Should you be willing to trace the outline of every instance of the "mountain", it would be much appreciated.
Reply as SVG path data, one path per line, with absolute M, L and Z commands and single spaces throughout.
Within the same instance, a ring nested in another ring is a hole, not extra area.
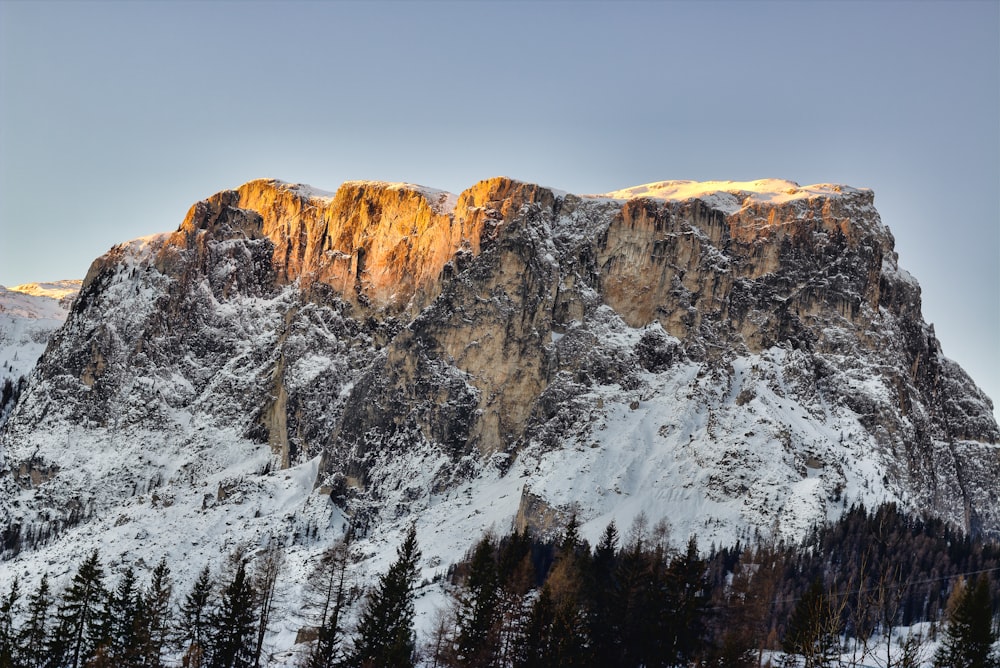
M 8 412 L 12 408 L 22 382 L 34 367 L 52 333 L 65 321 L 72 301 L 81 286 L 80 280 L 66 280 L 48 283 L 30 283 L 7 288 L 0 285 L 0 388 L 4 388 L 0 400 L 0 427 L 5 422 Z
M 0 509 L 6 557 L 0 573 L 35 577 L 44 563 L 65 575 L 76 556 L 99 544 L 112 562 L 151 566 L 165 553 L 194 573 L 238 544 L 287 543 L 292 589 L 301 585 L 307 565 L 349 522 L 360 535 L 358 573 L 382 570 L 409 522 L 417 522 L 426 579 L 442 573 L 488 527 L 506 531 L 513 522 L 549 532 L 575 513 L 592 541 L 612 518 L 625 527 L 638 515 L 669 520 L 676 545 L 695 532 L 702 543 L 731 542 L 756 530 L 794 539 L 856 502 L 895 501 L 910 512 L 942 518 L 976 534 L 1000 535 L 1000 506 L 995 499 L 1000 451 L 991 402 L 957 364 L 947 359 L 920 311 L 920 287 L 898 264 L 892 235 L 879 219 L 871 190 L 825 184 L 802 187 L 788 181 L 656 183 L 594 196 L 581 196 L 506 178 L 492 178 L 457 195 L 409 184 L 347 182 L 335 194 L 273 180 L 256 180 L 193 205 L 178 230 L 118 245 L 93 263 L 64 326 L 55 332 L 1 433 Z M 299 620 L 290 617 L 272 642 L 290 647 Z

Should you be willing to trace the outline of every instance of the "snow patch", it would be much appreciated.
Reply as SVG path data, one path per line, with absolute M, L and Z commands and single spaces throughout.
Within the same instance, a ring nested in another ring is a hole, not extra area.
M 700 198 L 710 206 L 731 214 L 749 205 L 758 204 L 779 204 L 818 197 L 831 198 L 857 194 L 868 190 L 833 184 L 819 184 L 802 186 L 792 181 L 780 179 L 763 179 L 754 181 L 707 181 L 701 182 L 685 180 L 660 181 L 617 190 L 602 194 L 585 196 L 623 200 L 643 197 L 671 201 L 685 201 Z

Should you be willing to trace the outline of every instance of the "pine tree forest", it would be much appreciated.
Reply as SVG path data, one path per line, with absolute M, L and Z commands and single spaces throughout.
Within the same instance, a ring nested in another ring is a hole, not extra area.
M 799 545 L 777 543 L 760 537 L 732 546 L 700 546 L 695 536 L 682 545 L 673 544 L 669 524 L 639 515 L 625 532 L 610 523 L 594 546 L 582 538 L 575 518 L 570 518 L 558 537 L 548 540 L 518 530 L 504 536 L 486 535 L 436 583 L 419 580 L 419 536 L 412 525 L 389 567 L 365 592 L 351 576 L 351 533 L 316 559 L 304 594 L 295 603 L 281 597 L 285 565 L 280 544 L 258 550 L 238 549 L 201 571 L 187 591 L 177 591 L 165 559 L 145 573 L 131 567 L 111 573 L 96 550 L 83 558 L 65 586 L 57 588 L 46 574 L 28 591 L 16 580 L 0 588 L 0 668 L 168 667 L 201 668 L 254 668 L 278 664 L 304 668 L 487 667 L 757 667 L 997 668 L 1000 544 L 971 538 L 940 522 L 907 517 L 890 504 L 873 511 L 855 506 L 833 525 L 817 528 Z M 311 622 L 299 630 L 295 656 L 272 657 L 267 643 L 278 601 Z M 433 631 L 422 639 L 415 633 L 415 598 L 430 585 L 445 587 L 452 602 L 434 618 Z

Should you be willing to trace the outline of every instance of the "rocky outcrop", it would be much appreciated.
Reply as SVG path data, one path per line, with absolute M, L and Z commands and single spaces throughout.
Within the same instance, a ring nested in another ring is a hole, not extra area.
M 76 454 L 78 447 L 106 448 L 120 438 L 143 439 L 138 452 L 171 452 L 171 463 L 147 464 L 165 484 L 192 484 L 207 461 L 234 442 L 269 448 L 282 469 L 321 457 L 316 483 L 355 518 L 397 517 L 489 472 L 527 477 L 537 508 L 576 508 L 597 522 L 620 495 L 660 494 L 645 465 L 715 504 L 708 525 L 805 526 L 847 500 L 889 497 L 979 531 L 1000 532 L 1000 510 L 994 498 L 1000 436 L 989 401 L 961 369 L 943 357 L 933 331 L 921 319 L 919 285 L 898 267 L 892 236 L 878 218 L 871 191 L 835 186 L 800 187 L 788 182 L 697 184 L 673 181 L 599 196 L 577 196 L 503 177 L 480 182 L 457 196 L 408 184 L 348 182 L 333 194 L 271 180 L 254 181 L 194 205 L 177 231 L 117 246 L 94 262 L 65 327 L 55 336 L 3 435 L 10 485 L 94 496 L 96 507 L 115 505 L 113 491 L 83 487 L 110 475 Z M 567 476 L 598 475 L 583 492 L 557 492 L 545 467 L 560 460 Z M 16 473 L 27 459 L 57 473 L 42 482 Z M 809 514 L 789 518 L 785 505 L 804 493 Z M 656 503 L 696 503 L 684 491 Z
M 257 283 L 273 287 L 295 284 L 307 292 L 317 283 L 332 290 L 341 299 L 355 306 L 370 307 L 381 312 L 395 313 L 410 307 L 416 311 L 437 293 L 442 269 L 463 244 L 478 246 L 478 230 L 468 229 L 449 215 L 455 199 L 447 193 L 401 184 L 346 182 L 334 195 L 271 180 L 258 180 L 216 195 L 193 206 L 179 230 L 167 242 L 157 260 L 157 267 L 168 275 L 191 261 L 180 257 L 194 252 L 204 259 L 204 243 L 225 239 L 268 240 L 271 246 L 266 268 L 273 276 L 257 276 Z M 198 270 L 205 271 L 204 261 L 194 264 Z M 225 291 L 234 287 L 231 282 L 220 287 Z

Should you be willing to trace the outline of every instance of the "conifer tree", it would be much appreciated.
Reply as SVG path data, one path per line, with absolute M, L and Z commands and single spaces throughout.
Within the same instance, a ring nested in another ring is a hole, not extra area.
M 589 549 L 579 537 L 577 523 L 574 516 L 567 527 L 556 559 L 549 573 L 545 585 L 550 591 L 554 609 L 548 645 L 554 665 L 567 666 L 583 665 L 589 644 L 587 629 L 587 616 L 583 591 L 584 576 L 589 569 Z
M 733 552 L 740 555 L 739 560 L 734 566 L 730 585 L 719 592 L 719 611 L 714 615 L 715 631 L 713 643 L 708 653 L 711 662 L 706 665 L 729 666 L 733 668 L 761 665 L 769 629 L 770 611 L 778 576 L 778 564 L 775 558 L 777 552 L 768 545 L 759 544 L 756 548 L 737 549 Z
M 940 668 L 996 668 L 1000 663 L 992 651 L 992 645 L 997 640 L 992 623 L 992 605 L 989 588 L 989 582 L 985 576 L 980 575 L 974 584 L 962 585 L 955 606 L 950 612 L 945 638 L 935 658 L 935 667 Z
M 103 614 L 108 593 L 103 582 L 104 574 L 96 548 L 82 563 L 62 598 L 57 615 L 57 625 L 50 643 L 50 650 L 59 665 L 80 668 L 103 642 L 105 629 Z
M 650 611 L 650 598 L 654 588 L 653 573 L 648 555 L 643 551 L 641 537 L 633 532 L 633 537 L 627 548 L 622 550 L 617 559 L 611 581 L 613 588 L 607 596 L 610 618 L 616 621 L 608 642 L 602 642 L 602 652 L 608 652 L 610 663 L 620 665 L 639 665 L 645 662 L 653 635 L 652 626 L 656 618 Z
M 336 668 L 344 659 L 343 643 L 344 639 L 343 617 L 352 600 L 347 580 L 348 546 L 349 537 L 343 541 L 339 541 L 324 552 L 316 569 L 307 584 L 311 599 L 311 604 L 316 613 L 317 629 L 317 639 L 308 652 L 305 662 L 306 668 Z
M 413 599 L 420 553 L 417 545 L 415 525 L 411 525 L 406 537 L 397 552 L 397 558 L 386 573 L 380 577 L 377 587 L 369 594 L 358 628 L 358 635 L 350 663 L 361 668 L 402 668 L 412 666 L 414 661 L 415 641 L 413 627 L 414 610 Z
M 11 583 L 8 592 L 0 601 L 0 668 L 14 668 L 18 663 L 16 658 L 17 636 L 14 625 L 14 621 L 18 613 L 21 594 L 20 593 L 19 581 L 16 576 Z
M 572 514 L 563 531 L 563 535 L 559 546 L 560 552 L 565 553 L 575 551 L 582 542 L 579 533 L 579 522 L 575 514 Z
M 616 524 L 613 519 L 606 527 L 597 546 L 594 551 L 594 558 L 595 566 L 604 571 L 610 572 L 610 567 L 614 560 L 618 548 L 619 534 Z
M 592 579 L 590 583 L 588 614 L 589 632 L 592 644 L 591 650 L 596 665 L 613 665 L 618 653 L 616 645 L 620 635 L 619 620 L 615 612 L 612 597 L 615 587 L 616 554 L 618 549 L 619 536 L 616 524 L 613 520 L 606 527 L 598 544 L 595 549 L 592 564 Z
M 699 556 L 696 536 L 689 539 L 686 552 L 671 562 L 666 577 L 666 599 L 670 601 L 671 610 L 667 613 L 666 628 L 661 628 L 660 635 L 669 637 L 670 645 L 667 651 L 671 665 L 687 665 L 694 657 L 701 644 L 705 631 L 704 618 L 704 608 L 706 600 L 704 595 L 705 585 L 704 577 L 705 563 Z
M 178 621 L 178 640 L 185 657 L 184 668 L 200 668 L 204 663 L 203 659 L 207 648 L 214 610 L 212 606 L 212 588 L 210 567 L 206 564 L 180 606 L 180 617 Z
M 236 569 L 232 579 L 223 590 L 219 606 L 213 615 L 207 655 L 209 668 L 253 668 L 256 662 L 254 656 L 257 624 L 256 595 L 246 569 L 246 560 L 241 557 L 237 559 Z
M 492 539 L 488 535 L 478 543 L 472 555 L 468 576 L 459 596 L 457 614 L 457 665 L 475 667 L 493 665 L 498 647 L 497 637 L 499 588 L 497 566 Z
M 498 595 L 497 610 L 497 647 L 495 654 L 499 665 L 506 666 L 512 665 L 517 647 L 522 640 L 530 608 L 526 603 L 528 594 L 535 586 L 535 570 L 531 558 L 532 540 L 527 528 L 523 531 L 516 531 L 506 539 L 500 541 L 499 552 L 497 558 Z
M 554 665 L 570 668 L 587 665 L 589 641 L 587 633 L 585 616 L 579 598 L 575 601 L 564 599 L 557 603 L 552 626 L 551 647 L 554 652 Z
M 280 546 L 272 544 L 263 554 L 254 573 L 253 586 L 256 595 L 257 621 L 256 639 L 254 647 L 253 658 L 254 666 L 259 664 L 265 638 L 269 624 L 277 590 L 277 580 L 284 562 L 284 553 Z
M 46 665 L 49 659 L 48 649 L 50 628 L 49 618 L 53 603 L 48 581 L 48 575 L 44 574 L 37 589 L 28 599 L 27 614 L 26 620 L 18 635 L 18 643 L 21 650 L 22 665 L 28 668 L 41 668 Z
M 153 570 L 149 586 L 142 594 L 143 623 L 139 627 L 139 645 L 142 665 L 147 668 L 161 668 L 163 652 L 169 640 L 172 618 L 172 607 L 171 603 L 172 587 L 169 568 L 164 556 Z
M 136 576 L 132 567 L 127 567 L 114 591 L 107 597 L 102 622 L 103 627 L 100 635 L 105 639 L 100 648 L 102 656 L 107 658 L 107 665 L 126 667 L 137 665 L 137 619 L 139 612 L 140 602 Z
M 829 599 L 819 578 L 816 578 L 797 604 L 789 620 L 783 644 L 784 651 L 789 654 L 802 656 L 804 660 L 803 668 L 825 668 L 833 664 L 839 620 L 834 617 Z
M 553 636 L 553 623 L 556 613 L 555 604 L 549 587 L 545 584 L 533 605 L 525 630 L 524 638 L 516 657 L 514 668 L 546 668 L 557 665 L 555 644 Z

